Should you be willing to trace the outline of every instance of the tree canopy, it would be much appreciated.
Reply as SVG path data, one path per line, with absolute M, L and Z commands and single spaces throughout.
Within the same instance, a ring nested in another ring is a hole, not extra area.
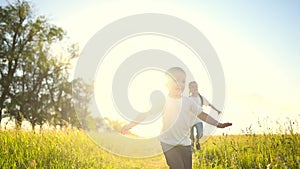
M 70 124 L 74 126 L 81 127 L 77 117 L 78 114 L 85 117 L 88 122 L 92 118 L 88 106 L 92 96 L 92 84 L 85 84 L 82 80 L 78 79 L 70 80 L 71 60 L 78 56 L 78 46 L 73 44 L 67 45 L 67 50 L 63 52 L 53 52 L 53 44 L 59 43 L 63 43 L 66 38 L 66 32 L 61 28 L 50 23 L 45 16 L 38 16 L 34 15 L 31 4 L 26 1 L 20 1 L 4 6 L 0 6 L 0 101 L 0 122 L 4 115 L 15 119 L 18 127 L 24 119 L 30 121 L 33 127 L 38 124 L 40 125 L 46 122 L 56 125 L 61 125 Z M 75 111 L 74 102 L 82 105 L 80 110 Z M 74 92 L 78 97 L 73 97 L 72 92 L 72 86 Z M 5 109 L 6 113 L 3 113 Z

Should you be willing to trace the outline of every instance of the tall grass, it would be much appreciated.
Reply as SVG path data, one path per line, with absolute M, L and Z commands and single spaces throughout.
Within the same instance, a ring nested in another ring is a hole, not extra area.
M 123 169 L 130 168 L 134 169 L 143 168 L 152 168 L 156 169 L 163 168 L 167 168 L 165 160 L 163 155 L 158 155 L 154 157 L 142 159 L 134 159 L 117 156 L 105 151 L 91 141 L 87 135 L 81 131 L 77 132 L 69 131 L 64 132 L 60 131 L 47 131 L 37 134 L 32 132 L 16 131 L 0 131 L 0 168 L 93 168 L 118 168 Z M 282 134 L 270 134 L 258 135 L 254 134 L 238 135 L 232 135 L 216 136 L 209 138 L 206 142 L 202 144 L 202 151 L 195 152 L 193 156 L 193 168 L 240 168 L 279 168 L 296 169 L 300 168 L 300 135 L 296 133 Z
M 114 155 L 103 150 L 91 141 L 87 135 L 83 132 L 69 132 L 53 131 L 41 132 L 39 135 L 32 132 L 16 131 L 0 131 L 0 168 L 6 169 L 11 168 L 77 168 L 91 168 L 102 169 L 106 168 L 110 169 L 115 168 L 166 168 L 162 155 L 150 158 L 145 161 L 144 159 L 131 159 Z
M 194 165 L 195 168 L 231 168 L 235 169 L 246 168 L 246 169 L 251 168 L 277 168 L 296 169 L 300 168 L 300 134 L 262 134 L 264 135 L 248 134 L 250 135 L 219 136 L 213 137 L 206 142 L 203 146 L 203 151 L 199 151 L 195 156 Z

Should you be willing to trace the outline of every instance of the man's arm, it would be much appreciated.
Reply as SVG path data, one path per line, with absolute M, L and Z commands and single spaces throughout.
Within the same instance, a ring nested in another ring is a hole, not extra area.
M 225 123 L 220 123 L 216 120 L 206 113 L 205 112 L 201 112 L 197 117 L 202 120 L 209 124 L 210 124 L 219 128 L 224 128 L 232 125 L 232 123 L 227 123 L 229 122 Z

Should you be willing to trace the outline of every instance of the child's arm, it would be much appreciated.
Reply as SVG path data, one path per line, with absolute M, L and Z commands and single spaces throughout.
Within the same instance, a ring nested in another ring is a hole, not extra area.
M 232 125 L 232 123 L 227 123 L 229 122 L 225 123 L 220 123 L 213 118 L 211 116 L 204 112 L 201 112 L 197 117 L 202 120 L 208 123 L 209 124 L 210 124 L 219 128 L 224 128 Z
M 121 130 L 121 134 L 127 134 L 131 128 L 132 128 L 140 123 L 148 117 L 146 114 L 142 114 L 140 115 L 133 121 L 132 121 L 129 123 L 123 126 Z

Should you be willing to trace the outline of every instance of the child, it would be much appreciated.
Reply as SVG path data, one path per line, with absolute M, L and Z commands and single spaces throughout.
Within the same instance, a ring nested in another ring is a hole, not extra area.
M 161 143 L 165 158 L 168 165 L 171 169 L 192 169 L 192 158 L 191 143 L 189 137 L 190 133 L 190 129 L 195 121 L 195 116 L 206 122 L 219 128 L 223 128 L 233 125 L 230 123 L 220 123 L 207 114 L 202 111 L 202 107 L 191 100 L 190 98 L 182 96 L 185 86 L 186 74 L 184 70 L 179 67 L 173 67 L 167 70 L 168 79 L 166 85 L 169 91 L 166 101 L 164 109 L 162 113 L 162 117 L 163 125 L 161 133 L 158 138 Z M 133 127 L 138 124 L 145 119 L 146 119 L 146 115 L 142 115 L 134 121 L 124 126 L 121 130 L 121 134 L 126 134 Z
M 207 99 L 198 92 L 198 85 L 196 81 L 193 81 L 189 83 L 189 94 L 191 99 L 202 107 L 204 105 L 209 106 L 213 109 L 219 113 L 217 114 L 221 114 L 221 111 L 220 111 L 216 108 L 210 103 L 209 103 Z M 194 124 L 191 129 L 191 133 L 190 138 L 192 143 L 191 144 L 193 148 L 195 143 L 196 145 L 196 149 L 199 150 L 200 150 L 200 142 L 199 144 L 200 139 L 203 135 L 203 125 L 202 120 L 201 122 L 199 118 L 196 118 L 196 120 Z M 195 127 L 197 132 L 196 136 L 196 140 L 195 142 L 194 131 Z

